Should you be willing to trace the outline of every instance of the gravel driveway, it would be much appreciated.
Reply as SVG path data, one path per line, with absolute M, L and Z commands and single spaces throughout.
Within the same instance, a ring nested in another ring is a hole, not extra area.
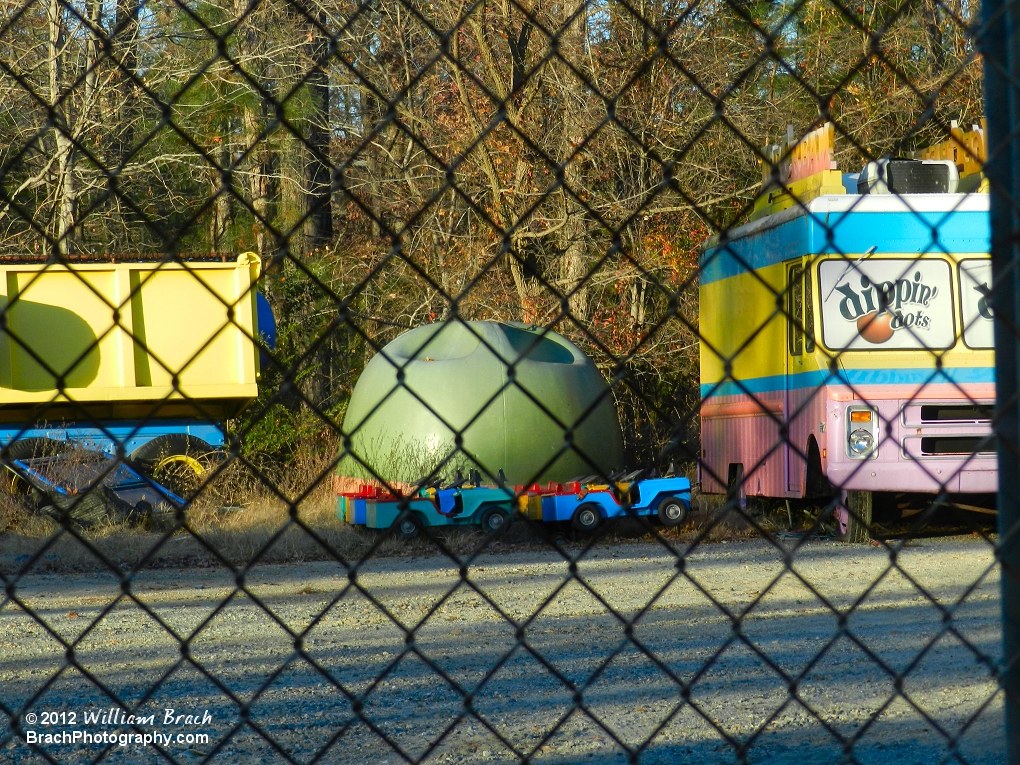
M 480 762 L 626 763 L 638 747 L 641 763 L 720 763 L 741 761 L 742 746 L 750 763 L 836 763 L 849 743 L 860 763 L 1004 762 L 1003 704 L 992 673 L 1000 652 L 999 579 L 991 547 L 979 537 L 916 541 L 899 553 L 897 571 L 884 550 L 817 541 L 804 546 L 783 575 L 783 554 L 760 540 L 703 545 L 686 557 L 682 572 L 669 552 L 652 542 L 594 548 L 576 566 L 579 582 L 556 551 L 485 555 L 470 566 L 467 586 L 448 558 L 376 559 L 360 568 L 354 589 L 338 564 L 257 565 L 246 577 L 244 594 L 225 570 L 154 570 L 135 577 L 128 600 L 112 575 L 38 575 L 21 580 L 16 594 L 66 640 L 79 640 L 74 654 L 80 667 L 63 670 L 65 650 L 46 630 L 10 602 L 0 612 L 0 702 L 19 713 L 78 713 L 23 727 L 41 734 L 65 731 L 209 734 L 209 742 L 159 744 L 162 751 L 183 762 L 260 762 L 309 761 L 318 752 L 325 763 Z M 106 762 L 167 762 L 155 745 L 72 743 L 42 745 L 59 762 L 87 762 L 107 748 Z M 117 726 L 116 717 L 84 724 L 85 713 L 109 712 L 118 703 L 94 687 L 83 672 L 104 683 L 130 713 L 155 716 L 152 724 Z M 11 737 L 10 720 L 0 713 L 0 763 L 44 762 L 25 743 Z M 807 585 L 843 612 L 868 592 L 840 629 L 838 617 Z M 179 643 L 153 616 L 187 640 L 188 654 L 204 671 L 182 658 Z M 249 727 L 228 692 L 248 707 Z M 627 641 L 624 623 L 643 610 Z M 523 627 L 524 642 L 517 649 L 513 620 Z M 471 716 L 458 687 L 473 694 Z M 906 672 L 899 694 L 895 675 Z

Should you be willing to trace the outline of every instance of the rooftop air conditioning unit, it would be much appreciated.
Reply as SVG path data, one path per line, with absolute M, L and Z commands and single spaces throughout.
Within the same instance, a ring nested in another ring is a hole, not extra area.
M 857 190 L 860 194 L 956 193 L 959 182 L 959 174 L 956 166 L 951 160 L 886 159 L 868 163 L 858 177 Z

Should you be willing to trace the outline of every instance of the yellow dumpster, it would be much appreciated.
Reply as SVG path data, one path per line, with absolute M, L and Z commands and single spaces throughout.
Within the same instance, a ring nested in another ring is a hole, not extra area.
M 0 262 L 0 421 L 10 422 L 44 417 L 48 420 L 196 416 L 218 418 L 232 417 L 257 396 L 258 355 L 254 340 L 258 333 L 255 288 L 262 264 L 254 254 L 243 254 L 234 261 L 142 262 L 52 264 Z

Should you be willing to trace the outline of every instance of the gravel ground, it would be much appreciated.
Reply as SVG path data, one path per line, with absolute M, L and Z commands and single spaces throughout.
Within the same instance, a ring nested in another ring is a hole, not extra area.
M 256 565 L 239 591 L 230 573 L 220 570 L 152 570 L 136 576 L 126 599 L 115 576 L 38 574 L 19 581 L 16 596 L 47 623 L 46 629 L 9 601 L 0 611 L 0 705 L 19 713 L 77 712 L 77 720 L 22 726 L 38 733 L 144 731 L 209 734 L 211 741 L 154 746 L 69 743 L 42 746 L 56 762 L 85 763 L 104 752 L 107 763 L 167 762 L 161 751 L 181 762 L 298 762 L 357 763 L 432 762 L 626 763 L 636 751 L 642 763 L 712 763 L 747 762 L 812 764 L 841 762 L 848 746 L 859 763 L 1004 762 L 1003 702 L 992 673 L 1000 652 L 999 583 L 992 548 L 980 537 L 915 541 L 901 551 L 894 569 L 885 550 L 813 541 L 798 551 L 792 571 L 783 572 L 783 554 L 760 540 L 703 545 L 686 557 L 682 572 L 670 552 L 648 542 L 592 549 L 570 573 L 570 564 L 554 551 L 485 555 L 470 566 L 466 585 L 449 558 L 377 559 L 360 568 L 354 588 L 338 564 Z M 11 720 L 0 712 L 0 763 L 45 761 L 11 731 Z M 155 719 L 136 728 L 83 719 L 119 705 Z M 48 630 L 75 644 L 76 667 L 65 668 L 65 649 Z M 199 719 L 166 722 L 167 707 Z M 841 627 L 834 608 L 844 612 L 866 594 Z M 246 725 L 230 694 L 248 707 Z M 170 629 L 187 641 L 187 661 Z M 466 713 L 462 690 L 472 694 L 472 714 Z M 89 676 L 104 684 L 116 700 L 96 689 Z M 625 624 L 641 612 L 627 640 Z

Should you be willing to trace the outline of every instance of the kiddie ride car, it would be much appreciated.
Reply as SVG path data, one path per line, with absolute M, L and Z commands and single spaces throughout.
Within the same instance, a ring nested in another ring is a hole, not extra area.
M 458 478 L 446 487 L 439 484 L 425 487 L 408 498 L 402 498 L 376 487 L 364 485 L 357 493 L 341 494 L 338 499 L 338 517 L 350 523 L 378 529 L 391 529 L 407 540 L 416 537 L 422 527 L 476 525 L 491 533 L 501 530 L 510 519 L 514 505 L 514 493 L 508 486 L 483 486 L 477 471 L 472 471 L 468 479 Z
M 435 485 L 424 488 L 411 497 L 403 499 L 377 487 L 363 486 L 358 492 L 339 495 L 337 516 L 349 523 L 377 529 L 392 529 L 406 540 L 415 537 L 423 527 L 459 525 L 479 525 L 488 533 L 499 532 L 512 518 L 515 507 L 524 517 L 534 521 L 555 522 L 570 521 L 575 529 L 582 532 L 592 532 L 606 519 L 621 517 L 657 517 L 665 528 L 682 524 L 690 512 L 691 486 L 689 479 L 672 475 L 666 477 L 637 480 L 643 471 L 613 477 L 608 483 L 596 483 L 594 477 L 561 484 L 507 487 L 500 474 L 497 485 L 482 485 L 478 473 L 473 470 L 469 479 L 458 479 L 446 486 Z
M 610 483 L 595 483 L 588 479 L 543 487 L 536 485 L 529 487 L 519 500 L 522 514 L 530 519 L 548 522 L 569 521 L 577 531 L 592 532 L 606 519 L 622 517 L 657 517 L 664 527 L 676 527 L 685 521 L 691 508 L 691 484 L 688 478 L 670 475 L 666 477 L 637 480 L 643 471 L 636 471 L 621 477 L 611 477 Z

